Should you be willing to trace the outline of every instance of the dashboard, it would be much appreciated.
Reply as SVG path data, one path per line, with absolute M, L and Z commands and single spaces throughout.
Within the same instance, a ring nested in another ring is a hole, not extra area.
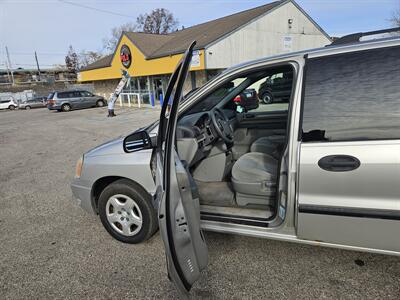
M 190 166 L 208 156 L 213 146 L 219 139 L 217 134 L 214 129 L 210 115 L 207 111 L 186 116 L 179 120 L 176 133 L 178 153 L 182 160 L 185 160 Z
M 206 157 L 210 154 L 212 148 L 218 143 L 222 143 L 222 141 L 214 126 L 211 116 L 212 111 L 210 112 L 200 112 L 188 115 L 183 117 L 178 121 L 176 135 L 178 148 L 178 152 L 183 160 L 186 160 L 191 165 Z M 225 109 L 223 113 L 227 115 L 233 128 L 236 127 L 236 113 Z

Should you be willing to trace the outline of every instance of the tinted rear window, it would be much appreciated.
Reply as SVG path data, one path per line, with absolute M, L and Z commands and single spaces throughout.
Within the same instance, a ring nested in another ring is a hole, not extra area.
M 73 94 L 76 92 L 61 92 L 59 93 L 58 93 L 57 97 L 61 99 L 66 98 L 70 98 L 77 97 Z
M 388 139 L 400 139 L 400 47 L 391 47 L 357 52 L 312 59 L 307 62 L 307 67 L 305 83 L 303 121 L 303 141 L 354 141 Z

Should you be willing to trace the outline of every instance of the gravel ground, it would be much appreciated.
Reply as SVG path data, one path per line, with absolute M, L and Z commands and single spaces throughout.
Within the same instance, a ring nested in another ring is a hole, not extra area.
M 0 299 L 113 298 L 135 299 L 150 298 L 176 298 L 177 294 L 166 276 L 162 242 L 158 233 L 147 242 L 140 245 L 127 245 L 112 239 L 103 228 L 98 218 L 87 214 L 71 200 L 70 182 L 72 178 L 76 161 L 82 153 L 101 143 L 147 124 L 158 117 L 158 111 L 150 109 L 117 111 L 118 117 L 111 119 L 106 118 L 106 109 L 88 109 L 66 113 L 50 112 L 44 108 L 28 111 L 0 111 Z M 246 298 L 370 298 L 400 299 L 400 258 L 300 245 L 238 236 L 207 233 L 206 237 L 209 245 L 209 267 L 192 291 L 193 298 L 241 299 Z

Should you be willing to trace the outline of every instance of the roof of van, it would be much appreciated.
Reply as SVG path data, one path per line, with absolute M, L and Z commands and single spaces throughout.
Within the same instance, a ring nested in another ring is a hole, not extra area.
M 370 40 L 374 40 L 391 37 L 398 36 L 400 36 L 400 27 L 395 27 L 397 28 L 391 28 L 373 31 L 365 32 L 360 32 L 347 35 L 346 35 L 334 40 L 331 45 L 339 45 L 344 44 L 355 43 Z

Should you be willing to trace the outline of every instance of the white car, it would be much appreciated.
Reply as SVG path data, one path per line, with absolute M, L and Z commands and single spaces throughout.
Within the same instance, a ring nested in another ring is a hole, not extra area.
M 13 110 L 18 107 L 17 103 L 15 101 L 11 96 L 6 96 L 8 97 L 1 97 L 0 100 L 0 109 L 8 109 Z

